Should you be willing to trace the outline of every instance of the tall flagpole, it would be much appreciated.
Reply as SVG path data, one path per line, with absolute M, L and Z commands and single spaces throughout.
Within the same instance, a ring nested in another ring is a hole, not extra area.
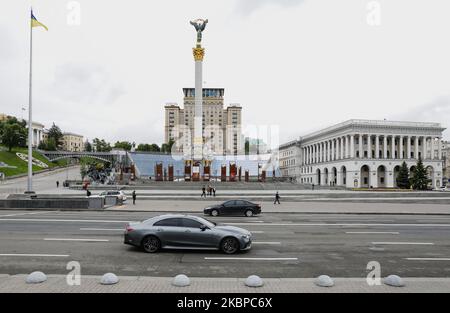
M 33 137 L 32 126 L 32 46 L 33 48 L 32 41 L 32 21 L 31 17 L 32 11 L 31 7 L 31 13 L 29 18 L 30 20 L 30 58 L 29 81 L 29 110 L 28 127 L 28 174 L 27 193 L 32 193 L 32 142 Z

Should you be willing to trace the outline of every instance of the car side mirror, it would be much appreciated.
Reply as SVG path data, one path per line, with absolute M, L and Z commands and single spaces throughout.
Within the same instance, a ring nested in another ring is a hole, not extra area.
M 205 225 L 201 225 L 200 227 L 201 231 L 204 231 L 209 228 Z

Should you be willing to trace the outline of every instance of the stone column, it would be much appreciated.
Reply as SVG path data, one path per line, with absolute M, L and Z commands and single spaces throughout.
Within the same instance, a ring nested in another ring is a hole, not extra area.
M 438 144 L 438 160 L 441 160 L 442 158 L 442 149 L 441 138 L 438 138 L 437 142 Z
M 427 158 L 427 137 L 423 136 L 422 143 L 423 152 L 422 155 L 422 160 L 428 159 Z
M 331 158 L 330 156 L 331 161 L 334 161 L 335 157 L 335 142 L 333 138 L 331 141 Z
M 403 159 L 404 155 L 403 157 L 403 136 L 400 136 L 399 143 L 399 159 Z
M 341 159 L 344 159 L 344 150 L 345 146 L 344 145 L 344 140 L 347 138 L 345 137 L 341 137 Z
M 363 142 L 362 138 L 363 140 L 362 134 L 359 134 L 359 158 L 363 158 Z
M 411 157 L 411 136 L 407 136 L 407 154 L 406 159 L 410 159 Z
M 375 143 L 375 159 L 379 159 L 380 158 L 379 149 L 379 135 L 375 135 L 376 142 Z
M 383 158 L 386 159 L 387 159 L 387 137 L 388 136 L 384 135 L 383 140 Z
M 367 137 L 367 148 L 368 152 L 367 150 L 368 159 L 371 159 L 372 157 L 372 149 L 371 134 L 368 134 Z
M 391 147 L 391 159 L 394 159 L 395 157 L 395 137 L 393 134 L 392 138 Z
M 354 137 L 353 133 L 350 137 L 350 157 L 353 158 L 355 157 L 355 146 L 354 141 Z
M 203 104 L 202 93 L 203 87 L 202 68 L 204 53 L 204 49 L 198 44 L 193 50 L 194 57 L 195 63 L 195 94 L 194 117 L 194 139 L 193 160 L 203 160 Z
M 433 137 L 431 137 L 430 140 L 430 145 L 431 159 L 433 160 L 435 159 L 434 154 L 435 146 L 434 148 L 435 144 L 435 141 Z
M 419 137 L 417 136 L 415 136 L 414 149 L 415 147 L 414 152 L 414 158 L 417 159 L 418 159 L 419 155 Z

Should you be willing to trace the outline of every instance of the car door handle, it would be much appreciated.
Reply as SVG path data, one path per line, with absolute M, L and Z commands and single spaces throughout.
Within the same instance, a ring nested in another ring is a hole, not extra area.
M 185 230 L 186 233 L 190 233 L 192 231 L 188 230 Z
M 163 231 L 163 229 L 159 228 L 156 230 L 159 232 Z

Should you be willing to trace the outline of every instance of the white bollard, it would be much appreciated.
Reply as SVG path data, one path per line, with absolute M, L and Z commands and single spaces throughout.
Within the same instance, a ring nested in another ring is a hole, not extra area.
M 172 285 L 179 287 L 185 287 L 190 285 L 190 280 L 187 276 L 183 274 L 180 274 L 176 276 L 175 277 L 173 280 Z
M 119 282 L 119 278 L 113 273 L 107 273 L 103 275 L 100 282 L 103 285 L 111 285 L 116 284 Z
M 263 280 L 258 276 L 256 275 L 252 275 L 248 277 L 247 278 L 245 281 L 245 285 L 249 287 L 262 287 L 264 284 Z
M 384 278 L 384 284 L 395 287 L 401 287 L 405 286 L 404 282 L 403 282 L 402 278 L 396 275 L 389 275 L 388 277 Z
M 330 287 L 334 286 L 334 282 L 332 278 L 331 278 L 327 275 L 320 275 L 320 276 L 316 278 L 315 283 L 317 286 L 324 287 Z
M 42 272 L 38 271 L 35 271 L 28 275 L 26 279 L 26 283 L 30 284 L 34 284 L 41 283 L 47 280 L 47 276 Z

